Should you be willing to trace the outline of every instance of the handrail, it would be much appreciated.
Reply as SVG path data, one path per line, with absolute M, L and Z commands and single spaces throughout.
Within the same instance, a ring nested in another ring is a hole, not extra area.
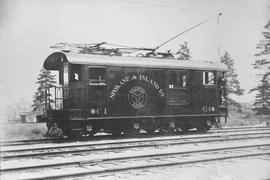
M 45 91 L 45 107 L 47 111 L 48 109 L 55 110 L 59 110 L 63 109 L 63 101 L 70 98 L 70 94 L 69 93 L 70 89 L 69 87 L 57 86 L 53 86 L 55 87 L 47 88 Z

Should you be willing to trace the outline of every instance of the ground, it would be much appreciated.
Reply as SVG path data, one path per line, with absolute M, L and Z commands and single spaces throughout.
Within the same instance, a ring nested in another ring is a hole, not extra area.
M 44 138 L 45 133 L 46 135 L 47 128 L 45 123 L 12 123 L 8 124 L 1 124 L 1 141 L 4 140 L 13 140 L 32 139 L 39 139 Z

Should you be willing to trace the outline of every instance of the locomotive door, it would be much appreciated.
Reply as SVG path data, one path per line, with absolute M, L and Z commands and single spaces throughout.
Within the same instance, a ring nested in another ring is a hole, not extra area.
M 184 105 L 189 103 L 188 86 L 188 79 L 189 75 L 188 71 L 184 71 L 170 70 L 167 75 L 168 80 L 167 93 L 167 101 L 169 105 Z
M 88 98 L 89 106 L 92 110 L 93 107 L 97 112 L 95 113 L 98 115 L 100 115 L 104 113 L 103 110 L 106 106 L 106 93 L 107 89 L 106 78 L 106 68 L 102 67 L 90 67 L 88 70 L 88 76 Z
M 206 71 L 202 72 L 202 78 L 203 82 L 201 83 L 203 84 L 201 101 L 203 105 L 202 109 L 200 110 L 204 113 L 214 113 L 218 112 L 216 111 L 218 104 L 218 99 L 219 99 L 218 95 L 217 76 L 217 72 L 211 71 Z

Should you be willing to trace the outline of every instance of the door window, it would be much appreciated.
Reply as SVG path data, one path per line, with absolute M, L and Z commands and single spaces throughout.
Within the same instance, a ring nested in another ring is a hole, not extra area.
M 168 77 L 168 88 L 171 89 L 183 88 L 187 88 L 187 72 L 170 71 L 169 70 Z
M 169 71 L 168 74 L 168 95 L 167 97 L 169 106 L 170 105 L 184 105 L 188 103 L 188 89 L 187 91 L 188 85 L 188 71 Z
M 170 89 L 177 88 L 177 73 L 175 72 L 169 72 L 168 79 L 169 77 L 169 85 L 168 86 Z

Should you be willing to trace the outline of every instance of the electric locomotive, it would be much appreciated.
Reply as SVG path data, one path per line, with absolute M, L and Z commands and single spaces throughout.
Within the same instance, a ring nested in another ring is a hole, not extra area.
M 217 62 L 185 60 L 176 60 L 168 53 L 147 54 L 146 56 L 129 57 L 123 56 L 115 51 L 96 53 L 77 53 L 66 51 L 61 51 L 53 53 L 47 57 L 44 63 L 44 69 L 57 71 L 59 75 L 59 86 L 47 90 L 47 94 L 54 100 L 49 102 L 41 119 L 47 122 L 49 129 L 58 128 L 66 135 L 70 137 L 77 135 L 89 136 L 101 131 L 109 132 L 115 134 L 125 133 L 134 135 L 138 134 L 143 130 L 148 133 L 152 133 L 158 130 L 171 133 L 177 130 L 187 131 L 194 128 L 201 132 L 205 132 L 218 122 L 220 117 L 227 117 L 226 88 L 225 73 L 227 68 L 224 64 Z

